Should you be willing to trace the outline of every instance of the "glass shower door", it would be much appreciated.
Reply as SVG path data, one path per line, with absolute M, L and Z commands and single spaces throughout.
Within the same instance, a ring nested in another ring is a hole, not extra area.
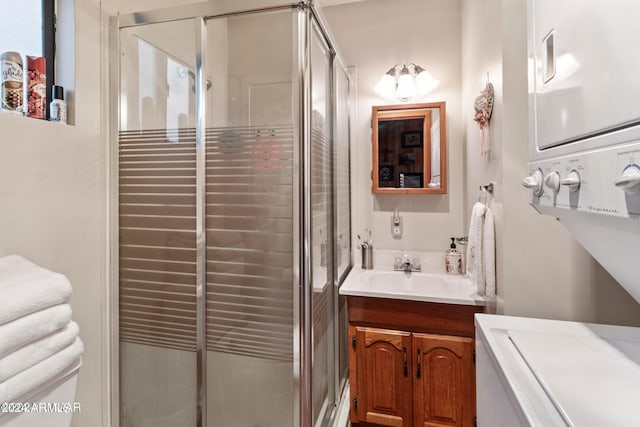
M 227 426 L 258 427 L 329 426 L 346 373 L 344 331 L 345 303 L 337 297 L 339 285 L 351 263 L 348 212 L 348 121 L 346 97 L 348 81 L 333 68 L 334 54 L 311 9 L 303 3 L 248 12 L 220 13 L 217 1 L 189 6 L 121 16 L 114 20 L 119 26 L 119 129 L 117 145 L 119 219 L 118 264 L 120 379 L 119 395 L 121 427 Z M 141 22 L 152 18 L 162 23 Z
M 212 79 L 211 96 L 207 105 L 206 142 L 207 318 L 207 389 L 208 427 L 244 426 L 294 427 L 293 312 L 294 308 L 293 247 L 294 234 L 293 167 L 293 9 L 274 12 L 250 13 L 207 20 L 207 74 Z
M 311 260 L 312 288 L 311 299 L 313 360 L 312 369 L 312 402 L 314 426 L 326 426 L 333 411 L 335 402 L 335 355 L 334 328 L 333 241 L 334 237 L 332 215 L 333 206 L 332 151 L 331 65 L 332 55 L 315 21 L 312 20 L 310 54 L 311 82 L 311 136 L 310 140 L 311 200 Z
M 125 427 L 167 427 L 196 425 L 196 269 L 195 104 L 194 77 L 195 65 L 195 21 L 191 19 L 120 29 L 120 130 L 118 138 L 119 170 L 119 301 L 120 371 L 120 426 Z
M 348 359 L 349 355 L 348 338 L 348 321 L 346 301 L 346 296 L 339 295 L 339 289 L 346 277 L 352 266 L 351 243 L 350 143 L 349 108 L 349 76 L 337 59 L 334 69 L 334 109 L 334 167 L 335 233 L 336 237 L 337 262 L 335 268 L 336 274 L 334 290 L 336 305 L 335 319 L 336 323 L 336 364 L 337 370 L 336 399 L 337 403 L 348 379 Z

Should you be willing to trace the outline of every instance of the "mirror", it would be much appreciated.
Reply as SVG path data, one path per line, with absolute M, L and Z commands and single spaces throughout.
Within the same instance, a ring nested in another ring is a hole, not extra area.
M 374 194 L 446 194 L 446 117 L 445 102 L 400 105 L 376 106 L 372 107 L 372 130 L 373 166 L 372 173 Z

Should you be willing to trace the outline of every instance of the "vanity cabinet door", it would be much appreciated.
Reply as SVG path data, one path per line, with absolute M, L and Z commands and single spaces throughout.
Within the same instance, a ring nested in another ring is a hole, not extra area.
M 410 427 L 412 422 L 411 334 L 407 332 L 355 326 L 349 326 L 352 338 L 351 383 L 353 388 L 355 382 L 355 389 L 352 389 L 351 421 L 355 423 L 362 422 L 381 426 Z M 355 335 L 355 344 L 352 340 Z
M 412 341 L 414 365 L 413 379 L 414 389 L 414 427 L 449 427 L 453 426 L 472 427 L 475 414 L 475 379 L 473 363 L 473 340 L 469 338 L 452 336 L 414 333 Z

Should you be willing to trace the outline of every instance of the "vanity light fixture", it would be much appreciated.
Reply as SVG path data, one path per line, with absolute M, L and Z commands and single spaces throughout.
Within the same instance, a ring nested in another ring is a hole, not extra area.
M 390 98 L 396 96 L 400 101 L 405 102 L 417 95 L 426 94 L 438 86 L 440 82 L 432 77 L 429 72 L 422 67 L 413 63 L 400 65 L 398 64 L 388 70 L 382 77 L 374 88 L 375 92 L 384 97 Z

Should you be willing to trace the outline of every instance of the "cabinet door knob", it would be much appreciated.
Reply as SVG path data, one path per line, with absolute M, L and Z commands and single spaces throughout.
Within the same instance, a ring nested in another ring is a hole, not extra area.
M 408 367 L 407 360 L 406 347 L 403 347 L 403 358 L 404 376 L 407 377 L 408 377 Z
M 417 367 L 416 376 L 419 380 L 421 377 L 421 352 L 419 348 L 417 351 Z

